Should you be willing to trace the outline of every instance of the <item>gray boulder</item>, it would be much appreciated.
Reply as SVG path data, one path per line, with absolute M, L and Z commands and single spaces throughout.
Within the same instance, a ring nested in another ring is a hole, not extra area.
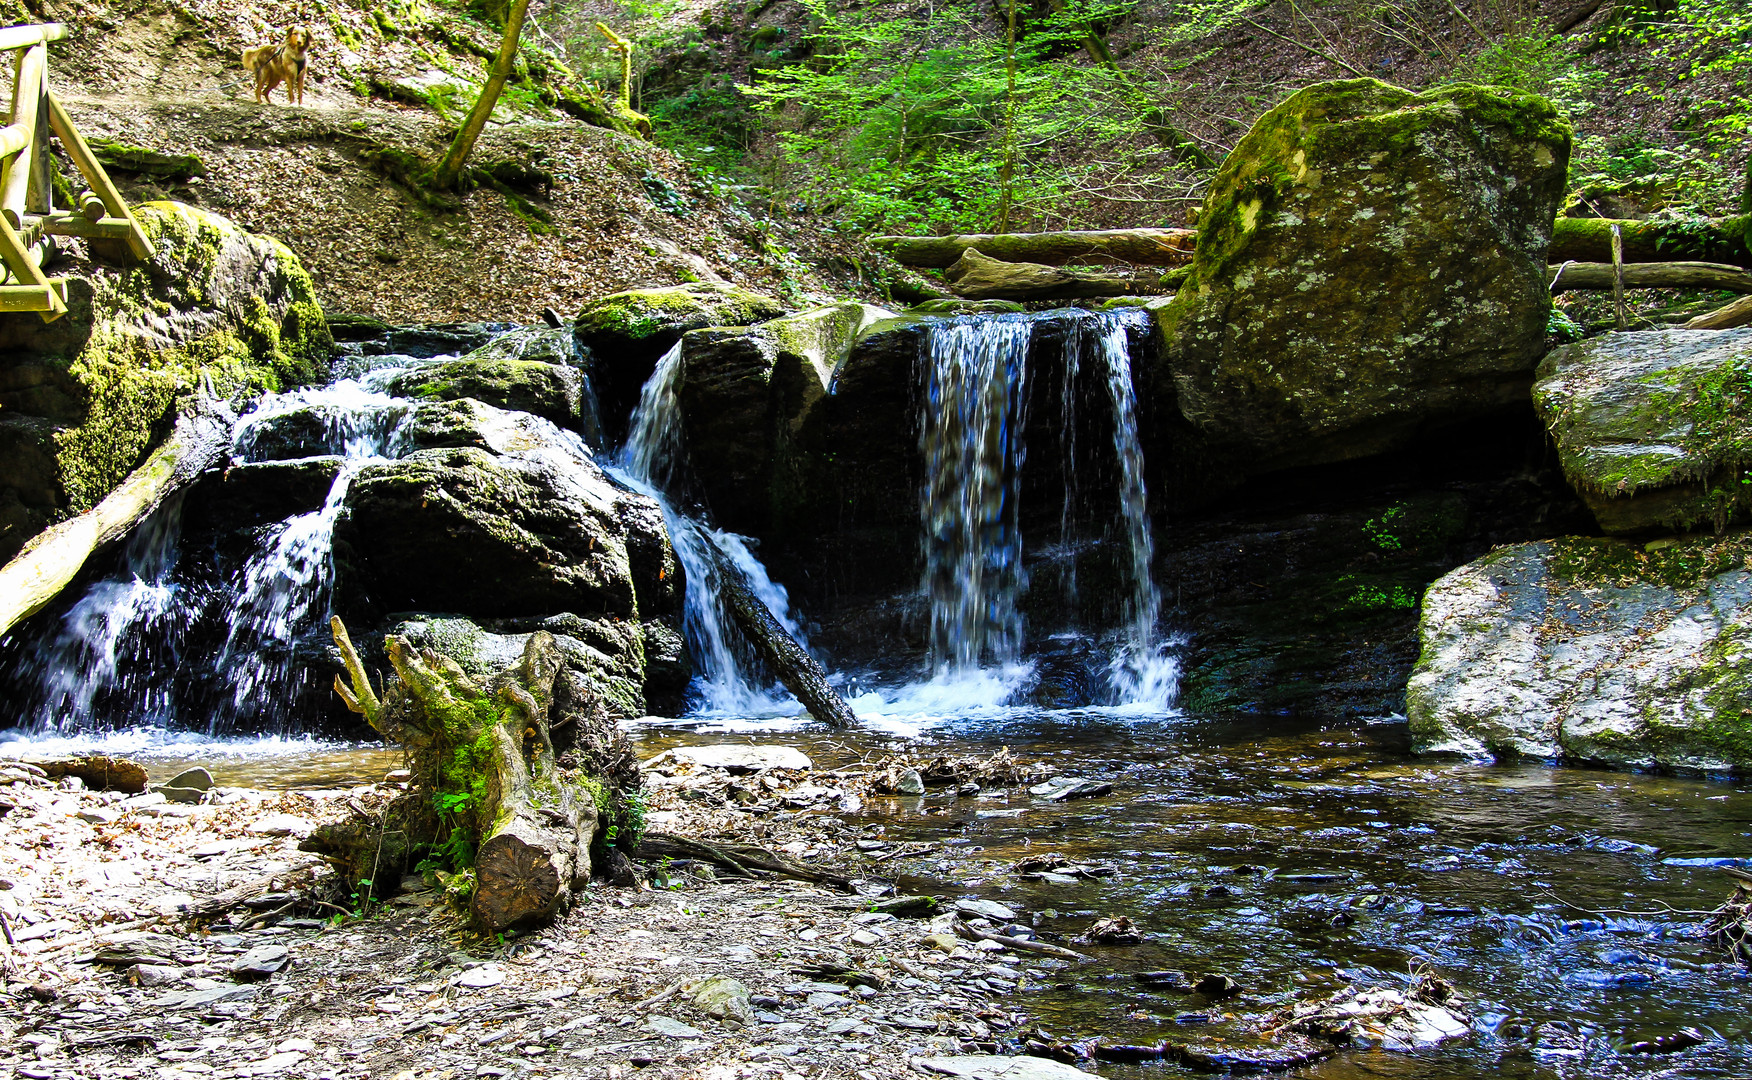
M 525 359 L 481 357 L 482 349 L 465 357 L 444 361 L 433 361 L 414 366 L 392 380 L 387 389 L 391 394 L 423 401 L 447 401 L 469 397 L 495 407 L 535 414 L 564 428 L 579 429 L 583 422 L 584 377 L 578 369 L 560 364 Z
M 1408 685 L 1406 709 L 1416 748 L 1423 752 L 1458 752 L 1477 757 L 1515 755 L 1625 766 L 1718 770 L 1752 768 L 1752 720 L 1745 715 L 1752 688 L 1752 539 L 1743 532 L 1720 538 L 1690 538 L 1648 550 L 1614 539 L 1571 538 L 1506 547 L 1438 579 L 1424 595 L 1420 627 L 1422 653 Z
M 1151 367 L 1150 393 L 1165 401 L 1177 396 L 1181 412 L 1240 474 L 1347 460 L 1391 450 L 1427 423 L 1465 418 L 1522 403 L 1543 348 L 1549 304 L 1545 266 L 1554 215 L 1563 193 L 1571 129 L 1547 100 L 1498 88 L 1454 86 L 1416 94 L 1368 78 L 1309 86 L 1263 116 L 1223 162 L 1202 211 L 1196 256 L 1176 297 L 1152 303 L 1165 341 L 1165 363 Z
M 1610 334 L 1555 350 L 1539 366 L 1533 398 L 1556 443 L 1564 472 L 1606 532 L 1617 534 L 1723 525 L 1744 517 L 1752 504 L 1752 483 L 1745 474 L 1752 463 L 1752 328 L 1720 331 L 1674 329 Z

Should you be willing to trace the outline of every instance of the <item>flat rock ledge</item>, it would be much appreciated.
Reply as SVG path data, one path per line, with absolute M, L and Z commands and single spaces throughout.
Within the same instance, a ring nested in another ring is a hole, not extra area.
M 1420 624 L 1421 654 L 1407 689 L 1407 713 L 1417 751 L 1462 753 L 1477 758 L 1519 756 L 1636 768 L 1659 767 L 1711 772 L 1752 770 L 1752 719 L 1744 712 L 1752 698 L 1752 539 L 1744 533 L 1664 540 L 1644 546 L 1611 539 L 1573 538 L 1508 546 L 1440 578 L 1425 593 Z

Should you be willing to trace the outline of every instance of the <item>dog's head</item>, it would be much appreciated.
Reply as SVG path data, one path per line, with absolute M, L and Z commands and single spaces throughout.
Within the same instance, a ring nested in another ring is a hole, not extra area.
M 312 37 L 308 28 L 299 26 L 288 29 L 284 44 L 285 50 L 295 56 L 301 56 L 310 50 L 312 42 Z

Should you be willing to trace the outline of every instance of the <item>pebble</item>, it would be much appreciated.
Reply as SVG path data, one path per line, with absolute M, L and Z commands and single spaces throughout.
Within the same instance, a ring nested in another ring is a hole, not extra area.
M 480 989 L 496 986 L 504 981 L 505 973 L 495 966 L 483 965 L 466 970 L 456 978 L 457 985 L 469 988 Z
M 656 1034 L 669 1038 L 701 1038 L 705 1033 L 676 1019 L 659 1014 L 649 1017 L 644 1024 L 644 1028 Z
M 255 947 L 235 959 L 230 966 L 230 974 L 239 981 L 257 981 L 268 978 L 282 969 L 291 958 L 287 946 L 270 944 Z
M 112 824 L 122 818 L 122 812 L 113 808 L 103 807 L 90 807 L 80 811 L 76 817 L 91 824 L 105 825 Z

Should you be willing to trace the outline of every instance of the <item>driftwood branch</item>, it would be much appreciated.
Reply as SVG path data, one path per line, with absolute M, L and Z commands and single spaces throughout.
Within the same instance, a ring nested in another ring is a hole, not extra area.
M 977 248 L 985 256 L 1002 261 L 1061 265 L 1067 262 L 1096 259 L 1144 265 L 1174 265 L 1191 259 L 1196 241 L 1196 230 L 1176 228 L 1137 228 L 1133 229 L 1021 233 L 973 234 L 931 237 L 899 236 L 876 236 L 869 239 L 869 245 L 887 253 L 906 266 L 949 268 L 968 250 Z
M 1034 952 L 1059 958 L 1077 960 L 1088 959 L 1084 954 L 1046 943 L 977 929 L 958 919 L 953 926 L 958 935 L 969 940 L 993 942 L 1015 950 Z
M 1623 263 L 1623 281 L 1626 288 L 1719 289 L 1745 294 L 1752 293 L 1752 273 L 1740 267 L 1726 264 L 1698 262 Z M 1572 262 L 1547 268 L 1554 279 L 1552 292 L 1574 290 L 1611 290 L 1615 288 L 1615 273 L 1612 263 Z
M 945 274 L 957 296 L 970 299 L 1039 300 L 1158 294 L 1163 292 L 1162 273 L 1155 271 L 1117 273 L 1051 266 L 1024 262 L 1008 262 L 990 258 L 981 251 L 969 248 Z
M 1684 329 L 1699 330 L 1714 330 L 1735 328 L 1752 325 L 1752 296 L 1744 296 L 1725 306 L 1695 317 L 1684 324 Z
M 638 857 L 642 859 L 679 858 L 708 862 L 751 877 L 763 873 L 823 884 L 845 892 L 855 891 L 850 879 L 842 875 L 794 862 L 765 849 L 743 844 L 715 843 L 659 832 L 646 832 L 639 838 Z
M 187 412 L 178 419 L 169 438 L 93 509 L 49 528 L 30 541 L 17 556 L 0 569 L 0 637 L 11 631 L 19 622 L 47 606 L 76 576 L 96 551 L 121 538 L 155 511 L 173 492 L 193 482 L 205 470 L 221 461 L 229 449 L 233 417 L 223 403 L 201 396 L 193 400 Z
M 847 729 L 856 725 L 857 718 L 843 698 L 828 682 L 826 672 L 808 652 L 778 621 L 754 591 L 746 575 L 702 532 L 702 548 L 711 561 L 718 580 L 719 591 L 736 623 L 785 686 L 815 718 L 835 729 Z

